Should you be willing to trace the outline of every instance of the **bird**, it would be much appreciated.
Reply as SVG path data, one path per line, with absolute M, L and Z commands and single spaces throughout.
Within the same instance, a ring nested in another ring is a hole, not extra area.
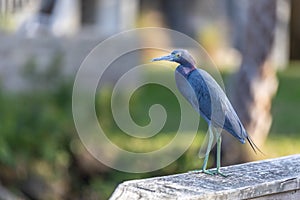
M 152 61 L 166 61 L 175 62 L 179 64 L 176 68 L 175 73 L 175 80 L 177 88 L 183 96 L 192 106 L 205 120 L 208 124 L 208 142 L 201 172 L 211 175 L 220 175 L 226 177 L 227 175 L 221 172 L 221 145 L 222 139 L 220 130 L 224 130 L 231 134 L 243 144 L 247 141 L 255 153 L 258 151 L 262 153 L 261 151 L 249 136 L 237 114 L 224 91 L 210 74 L 204 70 L 196 67 L 196 63 L 194 59 L 188 51 L 184 49 L 175 49 L 168 55 L 152 59 Z M 215 169 L 207 169 L 207 166 L 210 150 L 213 144 L 214 136 L 216 136 L 217 148 L 217 160 Z

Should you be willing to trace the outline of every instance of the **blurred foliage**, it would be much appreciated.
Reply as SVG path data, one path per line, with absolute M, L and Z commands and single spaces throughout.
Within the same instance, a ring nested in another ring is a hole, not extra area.
M 15 26 L 13 19 L 10 15 L 11 14 L 5 14 L 5 15 L 1 13 L 0 16 L 0 26 L 2 31 L 11 32 L 14 30 Z
M 30 162 L 36 159 L 43 159 L 55 163 L 59 154 L 56 152 L 64 151 L 65 141 L 68 141 L 70 132 L 74 130 L 73 125 L 66 117 L 71 117 L 70 97 L 71 95 L 70 85 L 62 81 L 59 70 L 51 75 L 52 71 L 47 71 L 37 74 L 35 67 L 31 62 L 30 65 L 25 66 L 25 73 L 26 80 L 30 86 L 31 90 L 27 90 L 23 92 L 15 93 L 8 93 L 0 90 L 1 114 L 1 130 L 0 161 L 12 167 L 16 166 L 19 160 L 25 160 Z M 52 90 L 47 90 L 46 85 L 50 86 L 57 81 L 60 86 Z M 51 64 L 48 69 L 58 68 L 57 62 Z M 53 80 L 48 79 L 50 74 Z
M 10 92 L 0 89 L 0 125 L 1 129 L 0 140 L 0 181 L 18 193 L 25 193 L 32 177 L 39 176 L 51 188 L 50 193 L 53 199 L 65 198 L 70 199 L 107 199 L 116 186 L 121 182 L 125 180 L 177 173 L 199 168 L 202 162 L 197 155 L 206 127 L 205 123 L 200 123 L 199 133 L 188 151 L 172 164 L 163 169 L 149 173 L 141 174 L 131 174 L 117 171 L 112 169 L 98 167 L 95 171 L 90 163 L 83 160 L 88 154 L 83 148 L 76 148 L 80 143 L 73 122 L 71 107 L 72 80 L 65 79 L 62 74 L 62 62 L 61 55 L 57 55 L 45 70 L 39 69 L 34 58 L 29 59 L 22 73 L 30 89 L 19 92 Z M 96 108 L 100 123 L 106 130 L 107 136 L 115 143 L 123 148 L 141 152 L 156 149 L 166 144 L 173 138 L 178 126 L 180 112 L 178 103 L 174 95 L 166 88 L 154 84 L 139 88 L 133 95 L 130 101 L 130 109 L 133 120 L 140 125 L 147 125 L 150 121 L 148 113 L 151 104 L 162 104 L 170 117 L 161 133 L 147 141 L 132 138 L 122 132 L 113 120 L 110 108 L 110 102 L 111 88 L 102 88 L 96 99 Z M 274 100 L 272 109 L 274 120 L 270 136 L 263 150 L 270 157 L 276 157 L 300 152 L 296 147 L 300 147 L 300 125 L 298 121 L 300 102 L 300 91 L 298 85 L 300 81 L 300 66 L 298 65 L 278 74 L 280 83 L 278 93 Z M 160 73 L 159 76 L 172 77 L 173 75 Z M 158 76 L 157 72 L 151 72 L 153 76 Z M 87 168 L 82 167 L 86 163 Z M 59 194 L 54 196 L 55 192 Z
M 74 133 L 74 128 L 72 118 L 70 101 L 71 95 L 71 81 L 66 81 L 62 78 L 61 71 L 61 56 L 57 55 L 50 64 L 43 72 L 38 70 L 33 58 L 29 60 L 22 73 L 27 85 L 29 89 L 22 91 L 6 91 L 1 88 L 0 93 L 0 124 L 1 128 L 0 141 L 0 166 L 2 170 L 0 173 L 1 180 L 4 184 L 13 185 L 20 188 L 20 190 L 24 190 L 23 186 L 34 176 L 39 175 L 45 179 L 49 179 L 55 181 L 66 177 L 65 171 L 67 170 L 70 164 L 70 155 L 68 147 L 69 142 Z
M 275 134 L 279 134 L 292 135 L 300 131 L 300 124 L 297 119 L 299 118 L 300 98 L 300 89 L 299 85 L 300 81 L 300 69 L 299 65 L 294 66 L 292 65 L 287 71 L 279 72 L 278 76 L 280 77 L 279 82 L 279 86 L 276 98 L 274 99 L 272 107 L 272 112 L 274 119 L 272 126 L 271 132 Z

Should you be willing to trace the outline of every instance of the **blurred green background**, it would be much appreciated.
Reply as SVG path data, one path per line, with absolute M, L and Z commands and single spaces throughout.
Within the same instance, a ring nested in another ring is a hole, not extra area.
M 56 87 L 46 91 L 37 88 L 30 91 L 14 93 L 9 93 L 1 91 L 0 96 L 1 107 L 0 164 L 0 176 L 2 183 L 8 185 L 12 191 L 18 192 L 18 188 L 22 188 L 35 182 L 46 183 L 59 190 L 68 190 L 72 195 L 93 198 L 106 199 L 120 182 L 131 179 L 149 177 L 159 175 L 177 173 L 200 168 L 202 162 L 197 155 L 200 145 L 206 131 L 206 124 L 201 120 L 199 132 L 193 144 L 186 153 L 168 167 L 154 172 L 142 174 L 131 174 L 117 171 L 103 167 L 92 167 L 90 171 L 79 164 L 82 154 L 86 154 L 85 149 L 82 147 L 74 127 L 71 108 L 72 80 L 66 81 L 60 81 L 58 63 L 54 63 L 47 72 L 38 75 L 40 80 L 36 80 L 37 75 L 32 65 L 25 66 L 26 71 L 24 75 L 30 84 L 41 86 L 46 83 Z M 269 137 L 262 149 L 266 153 L 266 158 L 270 158 L 299 153 L 300 141 L 300 125 L 298 121 L 300 102 L 300 91 L 298 86 L 300 82 L 300 64 L 293 64 L 285 70 L 278 73 L 279 83 L 279 89 L 272 106 L 273 123 Z M 125 135 L 117 128 L 111 114 L 110 107 L 110 98 L 98 98 L 96 106 L 101 118 L 105 118 L 104 127 L 112 140 L 119 146 L 138 151 L 147 151 L 155 149 L 167 142 L 174 136 L 174 127 L 170 126 L 146 143 Z M 165 88 L 155 85 L 151 85 L 138 89 L 132 98 L 130 106 L 133 118 L 140 124 L 146 123 L 148 110 L 147 106 L 156 103 L 160 103 L 165 106 L 168 112 L 175 116 L 179 116 L 178 104 L 176 98 Z M 165 78 L 170 78 L 169 74 L 162 75 L 161 73 L 152 71 L 152 76 L 156 73 Z M 111 89 L 107 88 L 103 95 L 109 95 Z M 229 77 L 230 73 L 224 72 L 224 77 Z M 172 120 L 179 120 L 173 117 Z M 90 161 L 88 165 L 94 162 Z M 52 191 L 44 189 L 44 191 Z
M 246 5 L 238 0 L 192 0 L 187 3 L 183 0 L 125 0 L 121 1 L 89 0 L 0 0 L 0 130 L 0 199 L 9 199 L 13 197 L 24 199 L 107 199 L 119 183 L 128 180 L 178 173 L 201 168 L 202 160 L 197 155 L 207 130 L 207 124 L 201 119 L 198 133 L 190 148 L 177 160 L 165 168 L 153 172 L 137 174 L 121 172 L 110 168 L 97 161 L 85 148 L 81 142 L 75 128 L 72 112 L 72 90 L 76 73 L 83 60 L 98 43 L 119 32 L 142 27 L 167 27 L 184 33 L 201 43 L 220 70 L 226 86 L 230 87 L 231 80 L 242 61 L 240 36 L 248 29 L 244 24 Z M 300 153 L 300 125 L 299 121 L 300 95 L 300 34 L 299 13 L 300 1 L 277 0 L 280 9 L 276 32 L 274 50 L 271 61 L 279 83 L 276 95 L 272 101 L 271 112 L 273 120 L 269 135 L 261 149 L 266 155 L 258 155 L 256 159 L 265 159 Z M 164 87 L 154 84 L 144 86 L 135 91 L 130 100 L 130 110 L 133 120 L 139 125 L 147 125 L 150 121 L 148 114 L 151 105 L 160 104 L 166 109 L 168 116 L 167 122 L 161 132 L 148 140 L 137 139 L 124 134 L 115 123 L 110 110 L 112 85 L 99 88 L 95 102 L 97 116 L 108 138 L 121 148 L 136 152 L 145 152 L 157 149 L 165 145 L 175 136 L 180 118 L 179 104 L 174 94 Z M 123 60 L 115 63 L 118 68 L 108 70 L 106 80 L 110 84 L 115 82 L 119 75 L 125 64 L 134 66 L 146 63 L 154 56 L 150 51 L 141 52 L 134 61 Z M 173 41 L 166 35 L 150 35 L 140 40 L 146 42 L 163 44 L 170 49 L 176 47 L 187 48 L 177 41 Z M 166 80 L 173 80 L 173 74 L 166 70 L 150 70 L 139 77 L 147 80 L 154 76 Z M 94 57 L 93 64 L 103 67 Z M 213 165 L 212 157 L 209 166 Z

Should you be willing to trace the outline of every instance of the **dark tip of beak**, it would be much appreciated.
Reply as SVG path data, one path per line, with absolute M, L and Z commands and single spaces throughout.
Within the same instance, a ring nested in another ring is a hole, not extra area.
M 151 61 L 152 62 L 161 60 L 158 58 L 153 58 Z

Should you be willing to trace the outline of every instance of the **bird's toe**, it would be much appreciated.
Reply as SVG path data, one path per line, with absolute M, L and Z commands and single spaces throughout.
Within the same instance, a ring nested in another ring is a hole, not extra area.
M 213 169 L 215 170 L 210 170 L 210 172 L 214 175 L 220 175 L 224 177 L 228 177 L 229 176 L 223 173 L 219 170 L 217 169 Z

